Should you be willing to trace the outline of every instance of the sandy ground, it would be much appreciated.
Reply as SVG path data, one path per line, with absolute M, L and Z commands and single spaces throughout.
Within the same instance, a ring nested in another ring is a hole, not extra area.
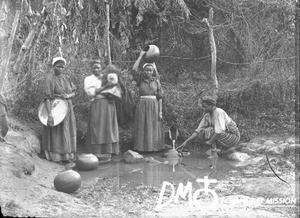
M 64 170 L 64 166 L 41 159 L 36 155 L 39 151 L 39 142 L 32 132 L 25 130 L 16 130 L 8 132 L 7 143 L 0 143 L 0 201 L 1 211 L 4 216 L 64 217 L 286 217 L 296 217 L 297 207 L 293 205 L 269 205 L 257 201 L 258 197 L 279 198 L 295 197 L 295 176 L 293 171 L 287 171 L 281 176 L 291 183 L 291 187 L 273 176 L 260 177 L 253 179 L 248 178 L 238 179 L 234 178 L 234 172 L 231 180 L 218 183 L 212 186 L 218 196 L 218 203 L 212 207 L 200 203 L 190 206 L 187 199 L 175 203 L 174 201 L 162 208 L 156 208 L 161 189 L 144 186 L 113 188 L 114 178 L 107 179 L 101 182 L 93 181 L 86 183 L 76 192 L 71 195 L 56 191 L 53 185 L 53 181 L 58 172 Z M 170 194 L 166 190 L 163 203 L 170 199 Z M 193 189 L 194 194 L 198 189 Z

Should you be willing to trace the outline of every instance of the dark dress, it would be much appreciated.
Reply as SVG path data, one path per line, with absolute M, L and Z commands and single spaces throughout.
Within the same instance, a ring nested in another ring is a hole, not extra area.
M 142 74 L 136 71 L 132 70 L 132 74 L 139 88 L 139 92 L 140 98 L 136 108 L 135 115 L 134 140 L 134 150 L 141 151 L 159 151 L 165 149 L 164 136 L 164 131 L 162 121 L 159 121 L 159 109 L 158 100 L 162 98 L 163 91 L 159 80 L 153 77 L 149 79 L 145 79 Z
M 64 120 L 59 125 L 52 127 L 44 126 L 43 132 L 42 145 L 42 150 L 44 150 L 47 159 L 55 162 L 62 161 L 70 160 L 74 159 L 77 150 L 76 147 L 76 122 L 72 103 L 71 99 L 67 99 L 68 105 L 68 112 Z M 46 78 L 45 91 L 46 98 L 53 99 L 55 94 L 61 95 L 62 94 L 69 94 L 73 92 L 76 88 L 67 75 L 62 74 L 58 75 L 52 74 Z
M 108 99 L 103 95 L 99 94 L 95 95 L 88 91 L 92 88 L 100 88 L 103 83 L 103 79 L 100 79 L 92 75 L 85 78 L 85 92 L 91 97 L 90 112 L 89 110 L 88 125 L 87 138 L 86 142 L 87 152 L 95 154 L 96 156 L 102 154 L 116 154 L 120 152 L 119 141 L 119 134 L 116 108 L 114 100 Z

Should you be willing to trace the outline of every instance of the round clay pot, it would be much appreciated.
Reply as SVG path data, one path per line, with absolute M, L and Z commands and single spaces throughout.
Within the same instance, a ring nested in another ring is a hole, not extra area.
M 83 171 L 88 171 L 97 169 L 97 168 L 99 164 L 98 158 L 95 155 L 91 154 L 83 154 L 78 157 L 78 158 L 75 162 L 78 169 L 78 170 Z
M 169 158 L 178 158 L 179 156 L 178 152 L 177 151 L 172 149 L 173 150 L 169 150 L 166 154 L 166 157 Z
M 151 63 L 155 62 L 159 59 L 160 53 L 160 52 L 159 48 L 155 45 L 150 45 L 146 46 L 143 50 L 146 51 L 145 56 L 144 54 L 143 58 L 146 63 Z
M 55 190 L 67 193 L 72 193 L 79 189 L 81 185 L 81 177 L 79 173 L 73 170 L 66 170 L 59 173 L 58 174 L 55 178 L 54 181 Z

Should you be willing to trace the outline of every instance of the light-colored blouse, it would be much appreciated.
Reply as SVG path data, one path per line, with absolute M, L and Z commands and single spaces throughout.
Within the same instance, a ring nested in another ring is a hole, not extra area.
M 160 82 L 157 78 L 153 77 L 147 79 L 143 77 L 143 72 L 132 70 L 131 73 L 139 88 L 139 94 L 140 96 L 144 96 L 155 95 L 158 100 L 163 98 L 163 90 Z
M 87 76 L 84 80 L 84 89 L 87 95 L 91 97 L 94 97 L 96 93 L 95 94 L 96 89 L 99 89 L 102 85 L 102 80 L 98 77 L 93 74 L 89 76 Z
M 104 76 L 103 76 L 99 78 L 93 74 L 89 76 L 87 76 L 84 80 L 84 89 L 87 95 L 91 97 L 93 97 L 96 95 L 95 91 L 104 85 Z M 118 78 L 116 74 L 108 74 L 107 77 L 106 81 L 114 85 L 118 83 Z
M 225 132 L 227 126 L 232 120 L 223 109 L 219 108 L 215 108 L 211 117 L 210 113 L 206 113 L 202 119 L 198 127 L 198 128 L 194 131 L 198 133 L 205 128 L 210 127 L 214 127 L 215 133 L 218 134 Z

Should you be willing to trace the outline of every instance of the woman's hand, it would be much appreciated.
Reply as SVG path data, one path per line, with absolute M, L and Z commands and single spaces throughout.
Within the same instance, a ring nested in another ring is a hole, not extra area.
M 107 84 L 103 86 L 98 89 L 97 88 L 97 93 L 99 93 L 99 94 L 104 90 L 110 88 L 111 88 L 116 85 L 108 83 Z
M 145 55 L 146 51 L 142 50 L 140 52 L 140 56 L 141 58 Z
M 67 99 L 69 98 L 69 95 L 64 93 L 65 94 L 60 95 L 64 98 Z
M 159 112 L 159 114 L 158 119 L 161 120 L 162 120 L 163 114 L 162 116 L 162 112 Z
M 205 144 L 210 145 L 211 147 L 212 143 L 209 139 L 209 141 L 206 141 Z
M 155 62 L 152 63 L 155 71 L 157 71 L 157 68 Z
M 137 71 L 142 58 L 143 58 L 144 54 L 145 56 L 146 51 L 141 50 L 140 53 L 140 54 L 138 58 L 135 62 L 132 68 L 134 71 Z
M 49 114 L 48 117 L 47 122 L 47 126 L 53 126 L 54 124 L 54 120 L 52 114 Z

